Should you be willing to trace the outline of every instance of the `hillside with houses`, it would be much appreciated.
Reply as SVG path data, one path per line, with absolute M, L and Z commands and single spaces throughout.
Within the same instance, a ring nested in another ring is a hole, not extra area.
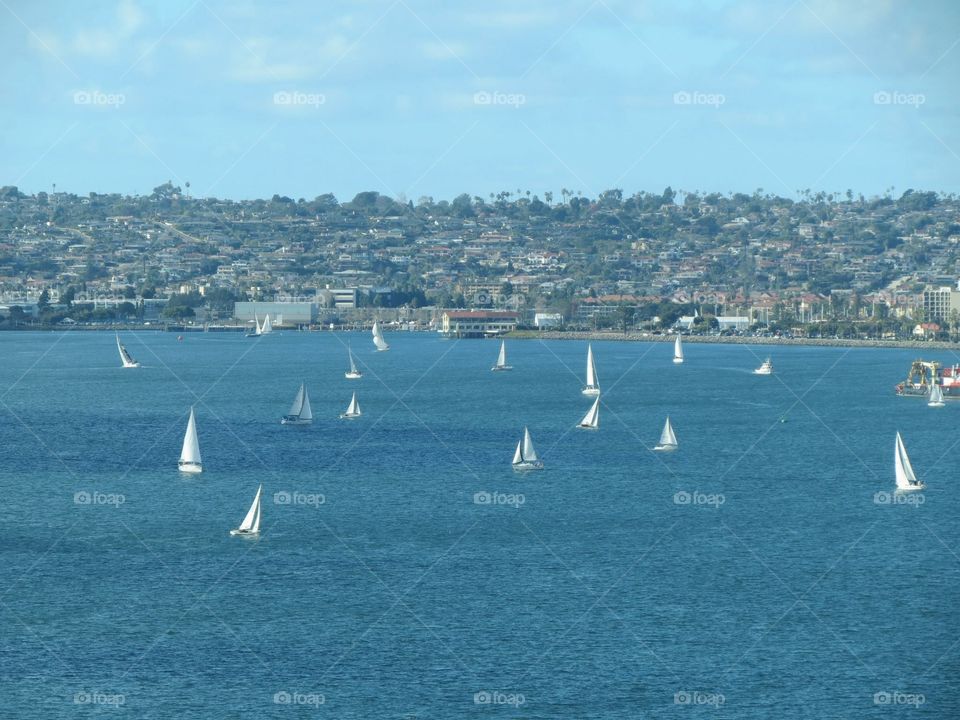
M 576 328 L 666 328 L 684 317 L 689 330 L 739 331 L 760 327 L 778 332 L 901 335 L 922 326 L 932 335 L 956 335 L 960 302 L 929 294 L 956 291 L 960 269 L 960 198 L 912 189 L 879 197 L 804 191 L 794 200 L 763 193 L 642 192 L 629 196 L 614 188 L 591 198 L 565 188 L 560 194 L 510 191 L 436 201 L 429 197 L 406 201 L 367 191 L 343 202 L 329 193 L 309 200 L 284 197 L 242 201 L 192 197 L 182 188 L 166 182 L 145 196 L 53 192 L 28 195 L 11 186 L 0 188 L 0 320 L 6 326 L 133 322 L 228 323 L 234 320 L 234 303 L 292 299 L 317 305 L 319 319 L 357 320 L 376 314 L 426 318 L 439 309 L 464 308 L 517 311 L 522 326 L 546 323 Z

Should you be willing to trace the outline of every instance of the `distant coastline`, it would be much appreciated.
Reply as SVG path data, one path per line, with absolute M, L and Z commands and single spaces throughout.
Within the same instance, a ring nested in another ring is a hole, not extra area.
M 788 338 L 744 336 L 682 335 L 684 344 L 719 344 L 742 345 L 845 347 L 960 351 L 960 342 L 952 342 L 928 340 L 891 340 L 824 338 Z M 146 326 L 131 324 L 119 324 L 110 326 L 34 326 L 0 327 L 0 332 L 140 332 L 206 334 L 236 334 L 247 330 L 246 326 L 219 326 L 206 330 L 200 326 Z M 672 343 L 677 334 L 671 333 L 655 335 L 650 333 L 613 331 L 583 331 L 579 330 L 559 331 L 515 330 L 502 337 L 511 340 L 573 340 Z M 346 332 L 367 331 L 362 327 L 341 327 L 332 331 L 323 326 L 314 326 L 302 332 Z M 423 329 L 397 331 L 387 327 L 384 334 L 390 335 L 411 333 L 437 335 L 436 331 Z M 301 332 L 296 328 L 282 328 L 277 332 Z
M 850 347 L 900 349 L 960 350 L 960 343 L 939 341 L 901 340 L 842 339 L 830 338 L 788 338 L 741 336 L 717 336 L 683 335 L 684 344 L 722 344 L 745 345 Z M 676 334 L 653 335 L 636 332 L 594 331 L 535 331 L 519 330 L 506 335 L 508 339 L 592 340 L 619 340 L 631 342 L 651 342 L 672 343 Z

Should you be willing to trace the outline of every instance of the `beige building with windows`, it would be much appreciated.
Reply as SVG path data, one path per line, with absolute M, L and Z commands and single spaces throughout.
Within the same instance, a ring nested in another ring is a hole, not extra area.
M 942 286 L 937 288 L 926 288 L 923 292 L 923 305 L 924 319 L 929 322 L 936 320 L 949 320 L 951 316 L 951 311 L 960 312 L 960 291 L 948 286 Z

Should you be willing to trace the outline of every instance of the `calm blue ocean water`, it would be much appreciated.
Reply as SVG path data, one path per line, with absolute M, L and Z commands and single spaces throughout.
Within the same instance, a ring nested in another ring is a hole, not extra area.
M 892 393 L 918 351 L 687 344 L 685 365 L 673 366 L 670 344 L 595 342 L 594 347 L 603 392 L 599 433 L 572 429 L 593 401 L 581 395 L 586 342 L 508 341 L 512 373 L 490 373 L 499 344 L 404 333 L 388 335 L 391 351 L 375 353 L 368 335 L 285 333 L 258 339 L 215 334 L 126 333 L 123 340 L 143 368 L 121 370 L 112 333 L 0 333 L 0 717 L 273 718 L 801 718 L 960 717 L 960 488 L 957 401 L 938 411 Z M 899 429 L 926 490 L 906 503 L 892 500 L 894 435 Z M 195 407 L 205 472 L 190 478 L 175 467 L 190 404 Z M 518 477 L 508 463 L 525 424 L 547 468 Z M 302 379 L 308 384 L 316 420 L 310 428 L 279 425 Z M 230 537 L 263 482 L 263 535 L 257 540 Z M 676 454 L 651 453 L 668 413 L 681 445 Z M 344 380 L 348 339 L 366 375 L 359 381 Z M 364 415 L 355 421 L 338 420 L 355 389 Z M 770 378 L 750 374 L 769 353 L 777 373 Z M 957 362 L 942 350 L 928 357 Z

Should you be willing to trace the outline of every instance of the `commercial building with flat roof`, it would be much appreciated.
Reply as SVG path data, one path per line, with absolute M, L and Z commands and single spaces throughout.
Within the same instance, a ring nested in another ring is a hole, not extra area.
M 462 338 L 495 336 L 507 333 L 515 329 L 519 321 L 519 313 L 511 311 L 459 310 L 448 310 L 443 312 L 439 331 L 443 336 Z
M 240 322 L 249 322 L 258 319 L 262 321 L 265 315 L 270 315 L 272 324 L 276 325 L 280 322 L 285 325 L 311 324 L 317 320 L 317 307 L 315 303 L 309 302 L 287 302 L 265 301 L 263 302 L 234 302 L 234 319 Z
M 923 292 L 923 305 L 924 319 L 928 321 L 939 320 L 950 320 L 952 311 L 960 311 L 960 292 L 949 286 L 943 286 L 936 288 L 926 288 Z

